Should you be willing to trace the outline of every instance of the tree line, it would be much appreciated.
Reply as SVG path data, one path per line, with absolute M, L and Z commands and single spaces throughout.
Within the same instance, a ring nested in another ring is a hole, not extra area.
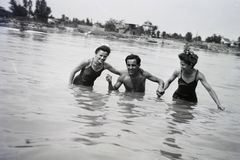
M 36 0 L 35 8 L 34 12 L 32 9 L 33 5 L 32 0 L 22 0 L 23 5 L 17 3 L 16 0 L 10 0 L 9 4 L 11 4 L 9 8 L 12 12 L 13 16 L 22 17 L 33 17 L 40 21 L 44 22 L 48 22 L 48 18 L 53 18 L 52 14 L 50 17 L 51 11 L 51 9 L 47 4 L 46 0 Z M 139 27 L 134 28 L 134 34 L 138 35 L 142 35 L 142 34 L 151 36 L 155 38 L 159 38 L 160 36 L 163 38 L 173 38 L 181 40 L 185 39 L 186 41 L 190 42 L 194 40 L 195 41 L 201 41 L 201 37 L 200 36 L 193 38 L 192 37 L 192 33 L 188 32 L 184 37 L 180 34 L 175 33 L 171 35 L 172 34 L 167 34 L 164 30 L 160 35 L 160 31 L 159 31 L 157 26 L 152 26 L 154 27 L 150 30 L 144 31 L 143 27 L 139 25 Z M 91 26 L 94 24 L 87 17 L 86 21 L 84 20 L 78 20 L 77 18 L 73 18 L 73 20 L 71 20 L 67 17 L 61 17 L 63 18 L 59 19 L 59 23 L 65 22 L 67 25 L 71 25 L 75 27 L 80 24 L 81 25 L 86 25 Z M 122 21 L 118 21 L 114 19 L 110 18 L 112 19 L 109 20 L 104 24 L 99 23 L 101 22 L 97 22 L 99 26 L 105 28 L 106 31 L 111 31 L 116 32 L 117 30 L 116 24 L 118 24 L 123 23 L 123 19 Z
M 51 8 L 47 6 L 47 2 L 44 0 L 36 0 L 35 9 L 33 12 L 32 8 L 32 4 L 33 6 L 32 0 L 24 0 L 22 1 L 23 5 L 17 3 L 16 0 L 10 0 L 9 5 L 10 3 L 10 7 L 9 8 L 12 12 L 13 16 L 22 17 L 34 17 L 38 20 L 43 22 L 47 22 L 47 21 L 50 16 L 49 16 L 51 13 Z
M 51 9 L 47 4 L 46 0 L 36 0 L 35 8 L 33 12 L 32 8 L 33 6 L 32 0 L 22 0 L 22 5 L 17 3 L 16 0 L 10 0 L 9 4 L 11 4 L 9 8 L 14 16 L 19 17 L 33 17 L 37 20 L 43 22 L 48 22 L 48 18 L 53 18 L 51 14 Z M 134 34 L 138 35 L 142 35 L 143 34 L 151 36 L 155 38 L 159 38 L 160 36 L 163 38 L 172 38 L 182 40 L 186 40 L 187 42 L 198 41 L 202 41 L 202 40 L 201 36 L 199 36 L 193 37 L 192 33 L 188 31 L 184 37 L 180 34 L 175 33 L 171 34 L 167 34 L 164 30 L 160 35 L 160 31 L 159 31 L 157 26 L 152 26 L 154 27 L 150 30 L 144 31 L 143 27 L 139 25 L 139 27 L 134 28 Z M 59 19 L 60 23 L 64 22 L 74 26 L 75 27 L 80 24 L 81 25 L 86 25 L 91 26 L 94 24 L 87 17 L 86 21 L 84 20 L 78 20 L 77 18 L 73 18 L 73 20 L 71 20 L 67 17 Z M 102 25 L 100 22 L 96 22 L 100 25 L 98 26 L 105 28 L 106 31 L 111 31 L 116 32 L 117 30 L 116 24 L 118 24 L 123 23 L 123 19 L 122 21 L 118 21 L 112 18 L 109 20 L 105 22 L 107 23 L 103 24 Z M 215 43 L 221 43 L 222 36 L 218 36 L 214 33 L 213 35 L 206 38 L 205 40 L 206 42 Z M 240 43 L 240 37 L 238 37 L 238 43 Z

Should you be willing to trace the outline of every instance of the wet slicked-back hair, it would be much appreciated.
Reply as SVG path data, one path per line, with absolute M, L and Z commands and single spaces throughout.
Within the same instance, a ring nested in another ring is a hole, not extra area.
M 132 55 L 128 55 L 125 59 L 125 63 L 127 64 L 127 60 L 134 59 L 136 59 L 137 64 L 140 65 L 141 64 L 141 60 L 139 56 L 138 55 L 130 54 Z
M 111 50 L 109 46 L 105 45 L 103 45 L 99 46 L 95 51 L 95 55 L 96 54 L 101 50 L 108 53 L 108 56 L 110 54 Z
M 186 52 L 180 53 L 178 56 L 180 60 L 184 61 L 185 63 L 192 66 L 192 68 L 195 66 L 198 60 L 198 56 L 193 52 L 192 51 L 188 51 Z

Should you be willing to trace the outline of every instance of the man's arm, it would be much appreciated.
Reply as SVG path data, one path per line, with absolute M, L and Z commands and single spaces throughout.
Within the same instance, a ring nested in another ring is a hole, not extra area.
M 120 76 L 117 81 L 115 85 L 113 87 L 112 82 L 112 76 L 108 74 L 106 77 L 106 79 L 108 82 L 108 89 L 111 90 L 118 90 L 123 83 L 122 81 L 123 77 L 124 76 Z
M 210 95 L 217 105 L 218 109 L 223 110 L 225 109 L 221 104 L 216 93 L 209 84 L 206 79 L 204 75 L 200 72 L 199 72 L 198 76 L 200 81 L 201 81 L 202 84 L 209 93 Z
M 148 80 L 158 83 L 158 88 L 156 92 L 156 94 L 159 96 L 157 97 L 161 97 L 164 93 L 164 81 L 161 79 L 155 76 L 154 76 L 148 72 L 146 71 L 144 71 L 143 74 Z

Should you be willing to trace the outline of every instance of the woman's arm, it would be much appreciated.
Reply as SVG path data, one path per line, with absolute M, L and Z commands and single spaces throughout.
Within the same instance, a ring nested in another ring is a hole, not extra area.
M 86 66 L 90 64 L 91 60 L 87 59 L 89 60 L 85 60 L 83 61 L 73 69 L 70 75 L 69 81 L 69 85 L 71 85 L 73 82 L 74 77 L 77 72 L 81 70 Z
M 180 70 L 175 70 L 169 79 L 165 82 L 164 87 L 164 91 L 168 88 L 173 81 L 177 78 L 180 72 Z
M 221 104 L 216 93 L 209 84 L 206 79 L 204 75 L 200 72 L 199 71 L 198 77 L 202 84 L 209 93 L 213 100 L 214 100 L 218 107 L 218 109 L 223 110 L 225 109 Z
M 122 71 L 121 71 L 113 67 L 108 63 L 105 62 L 105 66 L 104 64 L 105 68 L 106 69 L 107 69 L 111 72 L 115 74 L 120 75 L 124 72 Z

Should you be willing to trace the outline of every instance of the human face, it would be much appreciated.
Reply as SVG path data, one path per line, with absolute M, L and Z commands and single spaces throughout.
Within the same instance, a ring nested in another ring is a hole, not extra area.
M 127 60 L 127 63 L 126 63 L 129 75 L 134 75 L 139 71 L 139 67 L 140 67 L 137 63 L 136 59 L 131 59 Z
M 180 63 L 181 69 L 184 70 L 191 69 L 192 68 L 191 65 L 188 64 L 181 60 Z
M 96 58 L 98 63 L 104 63 L 109 55 L 108 53 L 101 50 L 99 50 L 97 54 L 95 55 L 95 59 Z

